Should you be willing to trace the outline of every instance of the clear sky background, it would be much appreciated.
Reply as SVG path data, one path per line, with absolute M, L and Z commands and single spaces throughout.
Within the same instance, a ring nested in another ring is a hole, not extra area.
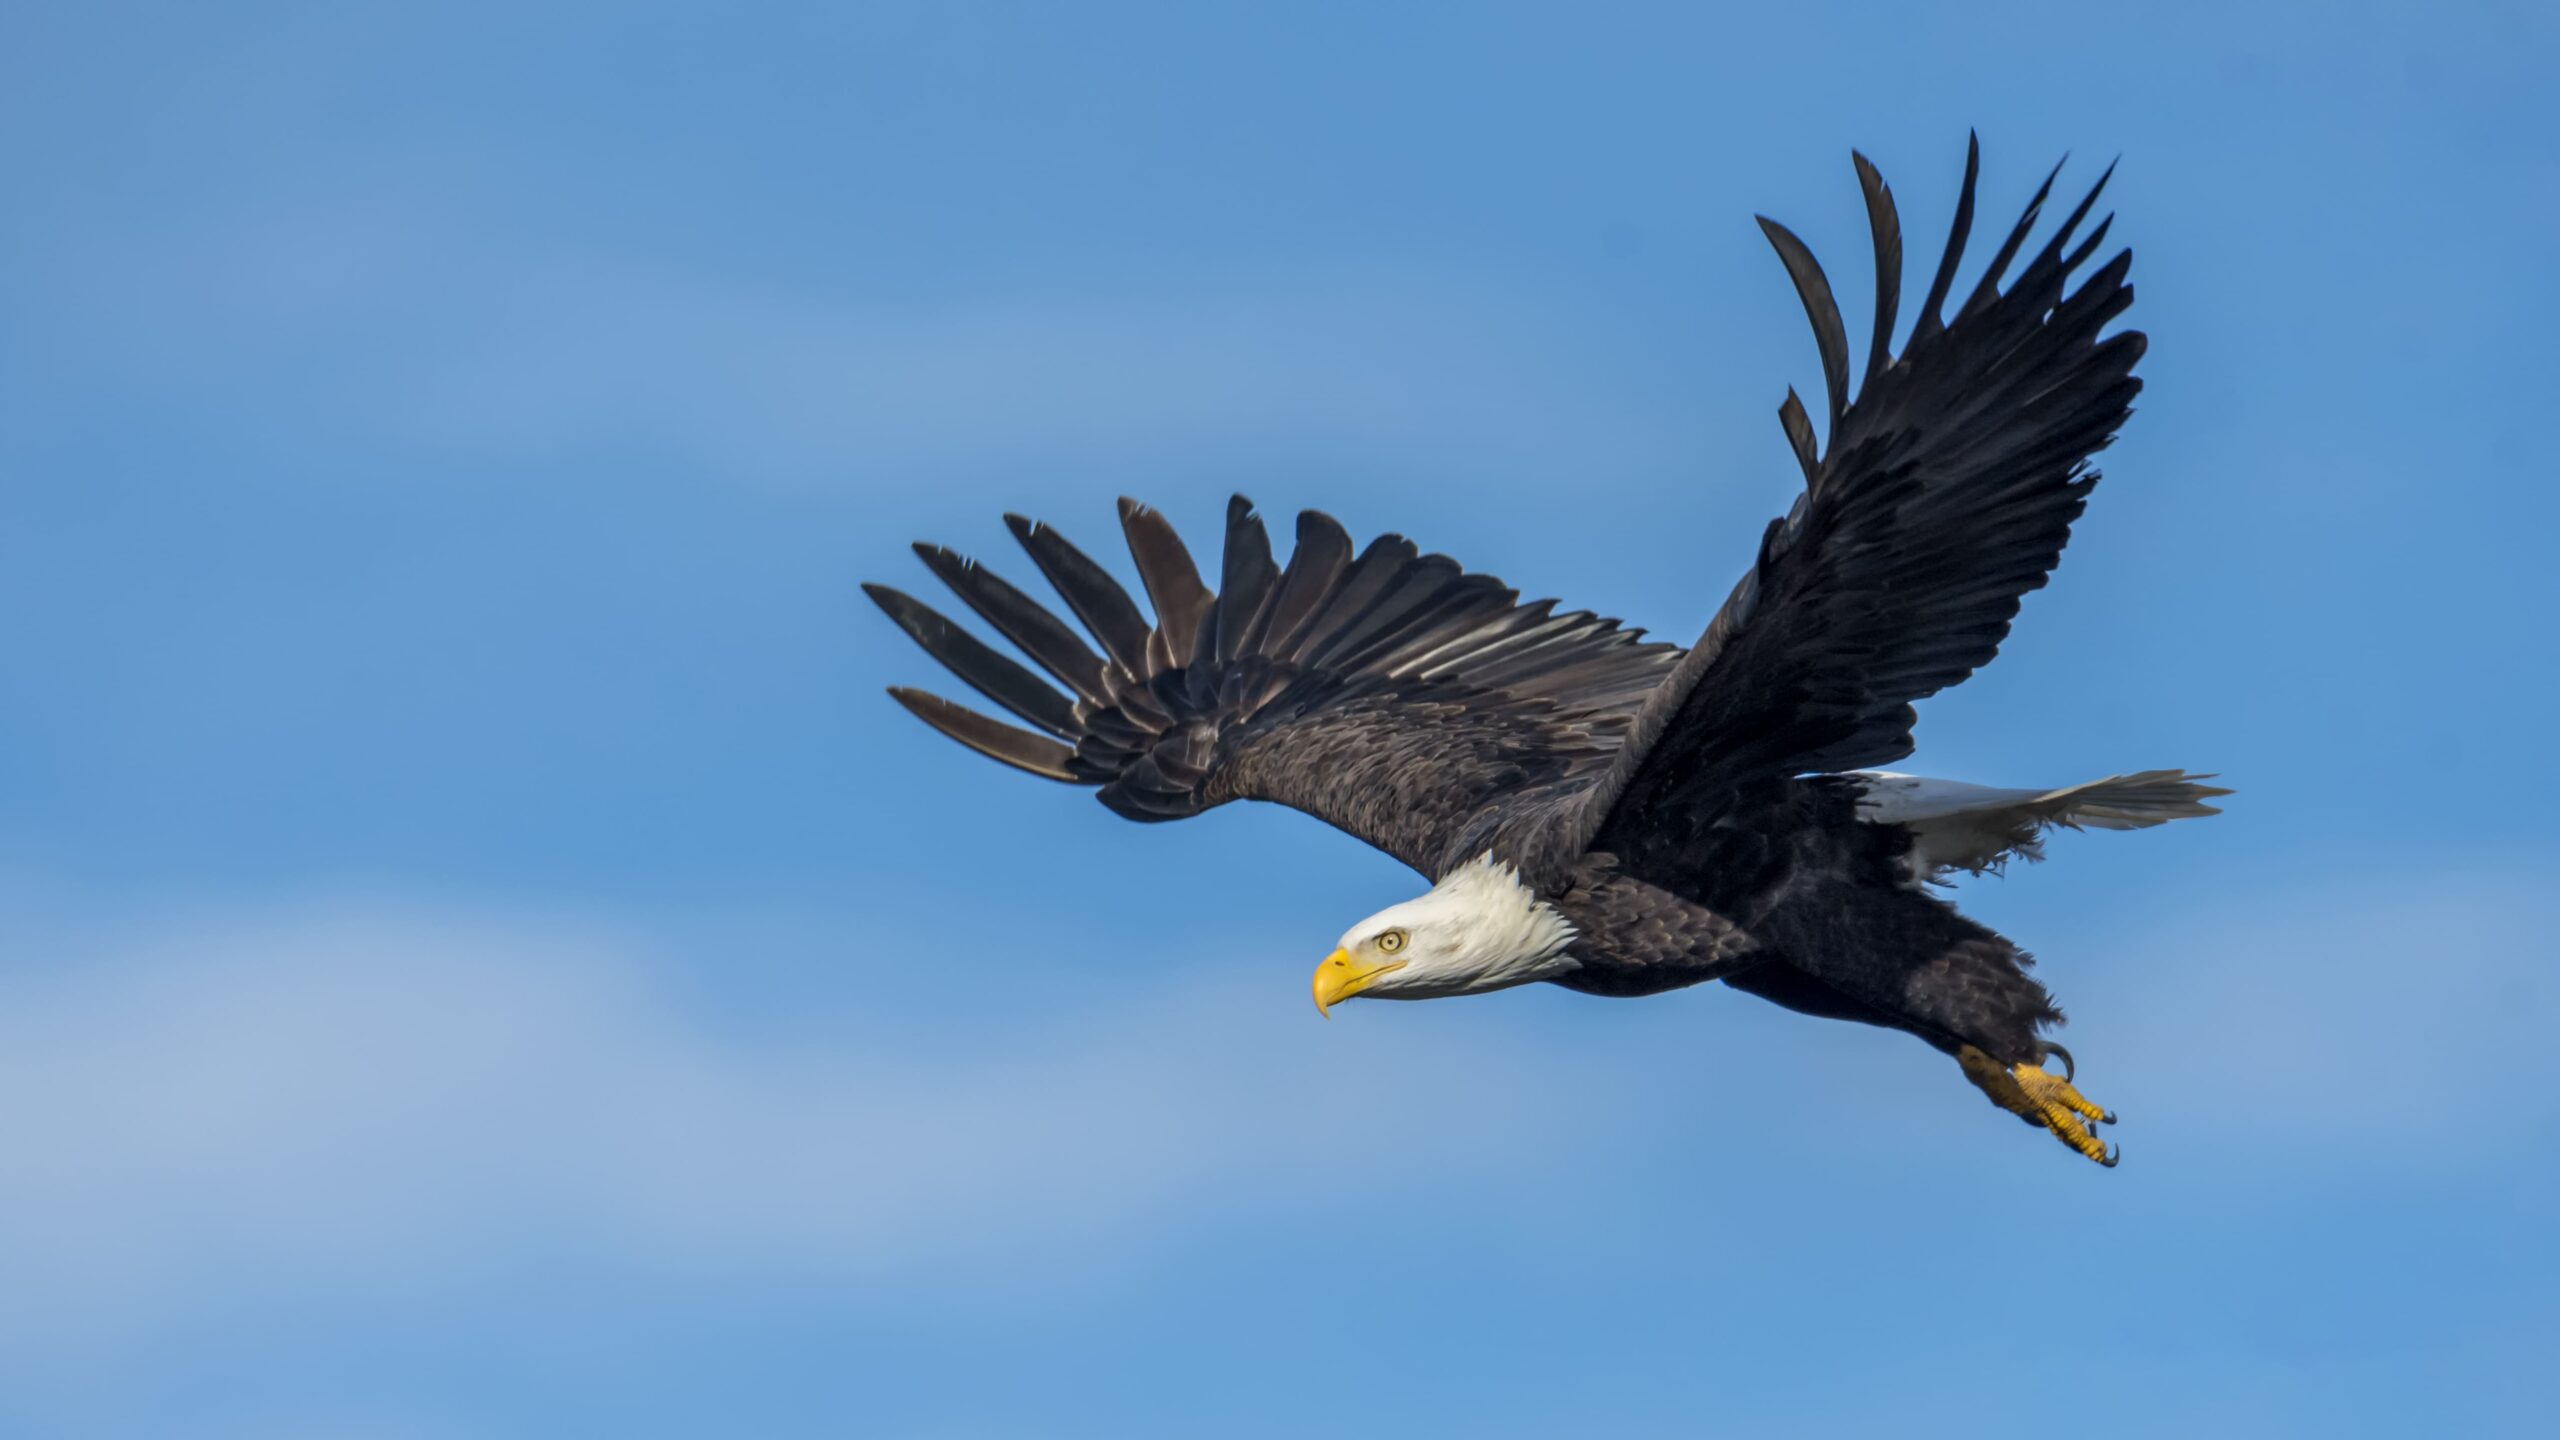
M 1515 1436 L 2546 1433 L 2560 1346 L 2560 996 L 2552 728 L 2560 33 L 2547 6 L 1709 7 L 332 5 L 14 6 L 0 26 L 0 1423 L 8 1436 Z M 1943 236 L 1969 126 L 1984 136 L 1986 224 L 2003 225 L 2057 156 L 2082 184 L 2113 156 L 2150 387 L 2060 573 L 1988 673 L 1924 707 L 1920 772 L 2028 784 L 2166 764 L 2222 771 L 2241 792 L 2217 821 L 2057 841 L 2051 860 L 1961 898 L 2042 956 L 2090 1092 L 2123 1113 L 2124 1167 L 2106 1174 L 1996 1112 L 1924 1046 L 1710 989 L 1628 1004 L 1550 990 L 1314 1016 L 1304 977 L 1343 925 L 1415 888 L 1394 863 L 1285 811 L 1143 828 L 941 742 L 879 693 L 942 677 L 859 596 L 861 578 L 929 588 L 905 543 L 942 539 L 1028 578 L 997 516 L 1039 514 L 1114 560 L 1112 497 L 1137 494 L 1204 536 L 1235 489 L 1280 517 L 1308 504 L 1686 641 L 1796 486 L 1773 408 L 1819 375 L 1797 303 L 1750 217 L 1781 216 L 1828 259 L 1862 335 L 1867 264 L 1852 145 L 1894 181 L 1916 252 Z

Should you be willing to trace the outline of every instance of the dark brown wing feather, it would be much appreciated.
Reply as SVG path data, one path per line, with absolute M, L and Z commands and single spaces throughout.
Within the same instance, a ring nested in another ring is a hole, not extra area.
M 1793 775 L 1887 764 L 1912 751 L 1913 702 L 1958 682 L 1994 656 L 2027 592 L 2044 585 L 2098 476 L 2084 462 L 2112 439 L 2140 385 L 2129 373 L 2145 347 L 2139 332 L 2101 333 L 2132 301 L 2123 252 L 2072 288 L 2070 274 L 2095 251 L 2106 224 L 2064 253 L 2098 195 L 2095 188 L 2003 291 L 2000 284 L 2042 211 L 2050 176 L 1951 322 L 1940 318 L 1971 223 L 1979 150 L 1970 148 L 1956 223 L 1913 333 L 1899 357 L 1883 355 L 1892 330 L 1901 232 L 1889 191 L 1861 157 L 1859 167 L 1877 253 L 1881 308 L 1860 392 L 1849 402 L 1848 336 L 1819 265 L 1789 231 L 1761 222 L 1796 284 L 1817 337 L 1829 401 L 1828 452 L 1816 462 L 1802 405 L 1791 392 L 1781 417 L 1809 476 L 1805 494 L 1766 531 L 1756 563 L 1639 717 L 1634 731 L 1558 843 L 1621 848 L 1655 825 L 1690 830 L 1751 807 L 1755 788 Z
M 1044 777 L 1099 787 L 1103 803 L 1134 820 L 1178 819 L 1238 797 L 1276 801 L 1318 816 L 1433 876 L 1491 843 L 1525 812 L 1560 803 L 1601 776 L 1637 709 L 1675 664 L 1679 652 L 1589 613 L 1554 614 L 1552 600 L 1523 604 L 1513 590 L 1389 534 L 1357 554 L 1339 524 L 1315 511 L 1300 515 L 1294 554 L 1276 566 L 1261 519 L 1241 497 L 1231 502 L 1214 595 L 1171 526 L 1148 508 L 1122 501 L 1123 532 L 1157 617 L 1150 626 L 1122 587 L 1054 531 L 1013 516 L 1007 524 L 1104 652 L 1097 656 L 1067 625 L 982 568 L 938 547 L 918 546 L 929 567 L 998 632 L 1067 689 L 1064 694 L 916 600 L 883 586 L 865 587 L 908 634 L 961 679 L 1043 733 L 1017 729 L 920 691 L 892 690 L 911 712 L 972 749 Z

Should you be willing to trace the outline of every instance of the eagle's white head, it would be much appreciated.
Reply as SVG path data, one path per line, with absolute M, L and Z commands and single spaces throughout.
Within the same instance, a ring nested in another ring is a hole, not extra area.
M 1486 854 L 1457 867 L 1425 894 L 1386 909 L 1353 926 L 1315 972 L 1311 988 L 1320 1013 L 1353 996 L 1395 999 L 1423 999 L 1488 991 L 1543 979 L 1578 967 L 1568 950 L 1576 934 L 1572 924 L 1519 880 L 1515 871 Z

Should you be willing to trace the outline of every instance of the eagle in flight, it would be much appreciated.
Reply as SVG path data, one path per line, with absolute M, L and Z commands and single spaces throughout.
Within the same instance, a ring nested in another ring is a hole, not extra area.
M 2060 170 L 2048 177 L 1974 285 L 1947 311 L 1974 214 L 1979 145 L 1971 145 L 1951 233 L 1902 349 L 1895 353 L 1903 242 L 1893 195 L 1865 156 L 1853 156 L 1872 232 L 1878 300 L 1860 371 L 1826 274 L 1793 232 L 1760 219 L 1810 317 L 1825 380 L 1825 441 L 1791 389 L 1779 413 L 1806 484 L 1696 642 L 1684 650 L 1587 612 L 1562 612 L 1391 533 L 1359 547 L 1329 515 L 1302 512 L 1284 565 L 1248 501 L 1230 502 L 1214 592 L 1159 513 L 1123 499 L 1119 518 L 1152 614 L 1055 530 L 1010 514 L 1005 521 L 1083 632 L 975 563 L 937 545 L 915 547 L 931 572 L 1048 679 L 896 589 L 864 587 L 910 638 L 1024 729 L 913 688 L 889 692 L 919 719 L 978 753 L 1059 782 L 1095 787 L 1104 805 L 1135 821 L 1179 820 L 1236 798 L 1275 801 L 1343 829 L 1418 870 L 1432 888 L 1349 927 L 1312 977 L 1319 1010 L 1355 997 L 1424 1000 L 1542 981 L 1597 995 L 1634 997 L 1715 980 L 1796 1011 L 1907 1031 L 1950 1056 L 1990 1099 L 2103 1166 L 2120 1156 L 2094 1132 L 2116 1118 L 2075 1089 L 2072 1057 L 2044 1033 L 2063 1018 L 2023 951 L 1940 896 L 1942 877 L 2035 857 L 2051 828 L 2133 829 L 2212 812 L 2210 777 L 2153 769 L 2060 788 L 1990 788 L 1879 770 L 1912 753 L 1916 703 L 1991 661 L 2028 591 L 2044 586 L 2099 475 L 2087 464 L 2129 416 L 2144 335 L 2110 326 L 2131 304 L 2126 250 L 2083 272 L 2105 239 L 2106 218 L 2078 239 L 2106 177 L 2015 270 Z

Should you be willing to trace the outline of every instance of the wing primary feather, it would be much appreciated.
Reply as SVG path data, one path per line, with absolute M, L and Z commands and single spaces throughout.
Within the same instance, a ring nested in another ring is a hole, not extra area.
M 1143 672 L 1150 627 L 1129 594 L 1103 568 L 1051 527 L 1008 513 L 1004 522 L 1072 612 L 1102 646 L 1112 662 L 1133 673 Z
M 1891 338 L 1897 321 L 1902 263 L 1902 241 L 1897 208 L 1888 185 L 1865 155 L 1853 151 L 1853 160 L 1865 198 L 1876 260 L 1876 295 L 1874 323 L 1864 383 L 1871 383 L 1891 360 Z
M 1099 704 L 1108 701 L 1102 682 L 1103 661 L 1065 623 L 987 569 L 943 547 L 920 542 L 913 547 L 928 568 L 986 622 L 1058 680 L 1072 688 L 1081 698 Z
M 2111 161 L 2099 178 L 2065 219 L 2039 256 L 2038 263 L 2060 262 L 2064 246 L 2088 215 L 2112 176 L 2119 161 Z M 2066 275 L 2077 264 L 2065 263 L 2058 266 Z
M 1809 248 L 1782 224 L 1764 216 L 1756 218 L 1763 232 L 1778 253 L 1797 290 L 1815 334 L 1825 378 L 1829 426 L 1835 430 L 1848 402 L 1848 349 L 1845 328 L 1827 278 Z
M 2103 215 L 2089 233 L 2089 238 L 2079 243 L 2079 247 L 2063 258 L 2063 274 L 2070 274 L 2088 261 L 2107 240 L 2107 231 L 2115 226 L 2115 215 Z
M 1923 339 L 1941 332 L 1944 328 L 1943 307 L 1968 240 L 1975 207 L 1979 167 L 1978 135 L 1969 131 L 1967 161 L 1960 193 L 1947 244 L 1916 322 L 1911 344 L 1915 346 Z
M 1418 548 L 1403 536 L 1387 532 L 1373 539 L 1346 571 L 1321 610 L 1308 621 L 1287 652 L 1274 652 L 1274 659 L 1313 665 L 1348 631 L 1362 623 L 1408 565 L 1418 559 Z
M 1993 303 L 2001 297 L 2000 282 L 2013 259 L 2038 220 L 2065 160 L 2058 162 L 2039 187 L 2016 223 L 1995 254 L 1976 287 L 1959 311 L 1959 319 Z
M 1071 702 L 1025 667 L 988 646 L 932 608 L 889 586 L 867 583 L 862 588 L 922 649 L 977 691 L 1016 716 L 1063 739 L 1072 739 L 1078 731 Z
M 1043 777 L 1071 783 L 1092 783 L 1072 768 L 1075 752 L 1057 741 L 1008 726 L 928 692 L 902 687 L 889 687 L 889 694 L 910 712 L 946 736 L 983 755 Z
M 1243 654 L 1278 575 L 1264 523 L 1246 498 L 1240 495 L 1230 498 L 1216 616 L 1216 660 L 1229 663 Z
M 1334 591 L 1351 559 L 1353 546 L 1347 531 L 1329 515 L 1311 509 L 1301 512 L 1297 520 L 1295 548 L 1253 633 L 1248 650 L 1283 658 L 1291 652 L 1306 623 L 1319 613 Z
M 1217 649 L 1221 613 L 1225 607 L 1223 599 L 1213 594 L 1206 611 L 1195 628 L 1194 646 L 1190 655 L 1182 658 L 1182 679 L 1192 706 L 1199 711 L 1214 707 L 1220 683 Z
M 1522 637 L 1549 623 L 1555 600 L 1542 600 L 1518 604 L 1515 591 L 1511 610 L 1491 622 L 1437 637 L 1396 658 L 1391 673 L 1421 673 L 1445 665 L 1485 659 L 1504 648 L 1522 643 Z
M 1462 572 L 1456 562 L 1443 555 L 1415 556 L 1408 553 L 1387 579 L 1356 611 L 1337 606 L 1341 622 L 1304 656 L 1309 665 L 1345 673 L 1357 673 L 1363 669 L 1360 656 L 1365 647 L 1418 621 Z M 1410 553 L 1410 541 L 1402 547 Z
M 1200 623 L 1210 608 L 1212 596 L 1200 578 L 1195 562 L 1170 523 L 1152 508 L 1125 497 L 1118 503 L 1124 531 L 1133 559 L 1156 614 L 1155 641 L 1149 652 L 1158 669 L 1187 665 L 1196 648 Z
M 1796 391 L 1791 385 L 1779 410 L 1779 415 L 1790 445 L 1802 469 L 1808 486 L 1814 483 L 1819 467 L 1816 439 L 1810 420 Z
M 1432 555 L 1407 570 L 1403 601 L 1392 609 L 1381 605 L 1375 624 L 1360 636 L 1344 638 L 1341 649 L 1325 657 L 1330 665 L 1344 671 L 1363 674 L 1393 674 L 1409 656 L 1437 646 L 1444 638 L 1486 621 L 1497 611 L 1508 612 L 1517 596 L 1490 576 L 1466 576 L 1452 560 Z
M 2062 272 L 2067 274 L 2076 270 L 2096 252 L 2104 241 L 2112 225 L 2114 216 L 2103 216 L 2087 237 L 2061 263 Z

